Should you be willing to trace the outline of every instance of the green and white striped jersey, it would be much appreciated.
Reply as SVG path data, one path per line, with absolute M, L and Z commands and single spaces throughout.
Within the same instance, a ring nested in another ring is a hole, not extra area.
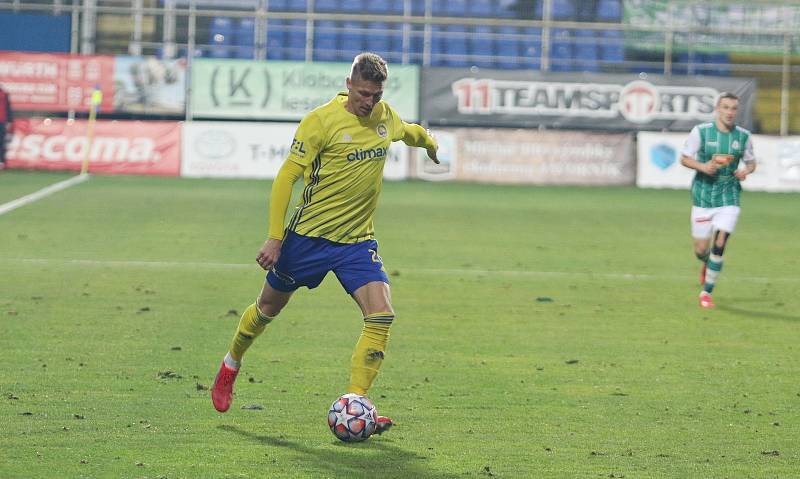
M 699 171 L 695 175 L 692 185 L 691 192 L 694 206 L 709 208 L 728 206 L 739 206 L 741 188 L 740 181 L 734 175 L 740 161 L 750 162 L 755 161 L 750 131 L 736 126 L 729 132 L 723 132 L 718 129 L 715 122 L 709 122 L 695 126 L 692 130 L 681 153 L 686 156 L 694 158 L 701 163 L 715 161 L 720 165 L 715 175 L 707 175 Z

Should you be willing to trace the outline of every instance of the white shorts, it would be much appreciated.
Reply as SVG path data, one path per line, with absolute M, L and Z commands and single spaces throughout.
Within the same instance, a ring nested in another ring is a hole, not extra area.
M 693 238 L 700 239 L 706 239 L 711 236 L 712 230 L 717 231 L 724 231 L 729 233 L 733 233 L 740 213 L 740 207 L 736 206 L 726 206 L 714 208 L 705 208 L 692 206 L 691 215 L 691 226 Z

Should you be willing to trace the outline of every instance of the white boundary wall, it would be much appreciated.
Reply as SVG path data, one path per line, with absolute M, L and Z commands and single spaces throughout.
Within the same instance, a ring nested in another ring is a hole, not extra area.
M 680 162 L 680 151 L 689 133 L 665 133 L 639 132 L 637 136 L 637 186 L 644 188 L 689 188 L 695 171 L 682 166 Z M 780 137 L 761 135 L 753 135 L 754 152 L 758 163 L 757 170 L 742 183 L 743 189 L 754 191 L 789 192 L 800 192 L 800 137 Z
M 287 156 L 298 123 L 240 122 L 185 122 L 183 126 L 181 176 L 188 177 L 229 178 L 274 178 Z M 396 142 L 390 148 L 384 171 L 384 178 L 391 180 L 404 179 L 408 177 L 409 165 L 409 148 L 401 142 Z

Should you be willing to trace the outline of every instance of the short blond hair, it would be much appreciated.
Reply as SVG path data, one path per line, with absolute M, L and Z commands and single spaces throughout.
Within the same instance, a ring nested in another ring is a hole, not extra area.
M 377 83 L 381 83 L 387 80 L 388 74 L 388 69 L 386 61 L 377 54 L 370 52 L 364 52 L 355 57 L 352 65 L 350 78 L 351 80 L 358 79 L 370 81 Z

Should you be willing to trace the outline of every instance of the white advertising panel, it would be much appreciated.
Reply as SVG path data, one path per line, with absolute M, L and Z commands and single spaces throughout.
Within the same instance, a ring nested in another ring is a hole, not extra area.
M 183 129 L 181 176 L 188 177 L 239 178 L 268 179 L 274 178 L 287 156 L 297 125 L 296 123 L 216 122 L 198 122 L 185 122 Z M 409 148 L 401 143 L 395 143 L 389 150 L 384 173 L 385 179 L 405 179 L 408 175 Z
M 689 188 L 695 171 L 680 165 L 680 152 L 689 133 L 662 133 L 640 132 L 637 136 L 637 186 L 645 188 Z M 752 139 L 757 163 L 757 170 L 742 183 L 743 190 L 760 191 L 787 192 L 800 191 L 800 137 L 778 137 L 763 135 L 753 135 Z

